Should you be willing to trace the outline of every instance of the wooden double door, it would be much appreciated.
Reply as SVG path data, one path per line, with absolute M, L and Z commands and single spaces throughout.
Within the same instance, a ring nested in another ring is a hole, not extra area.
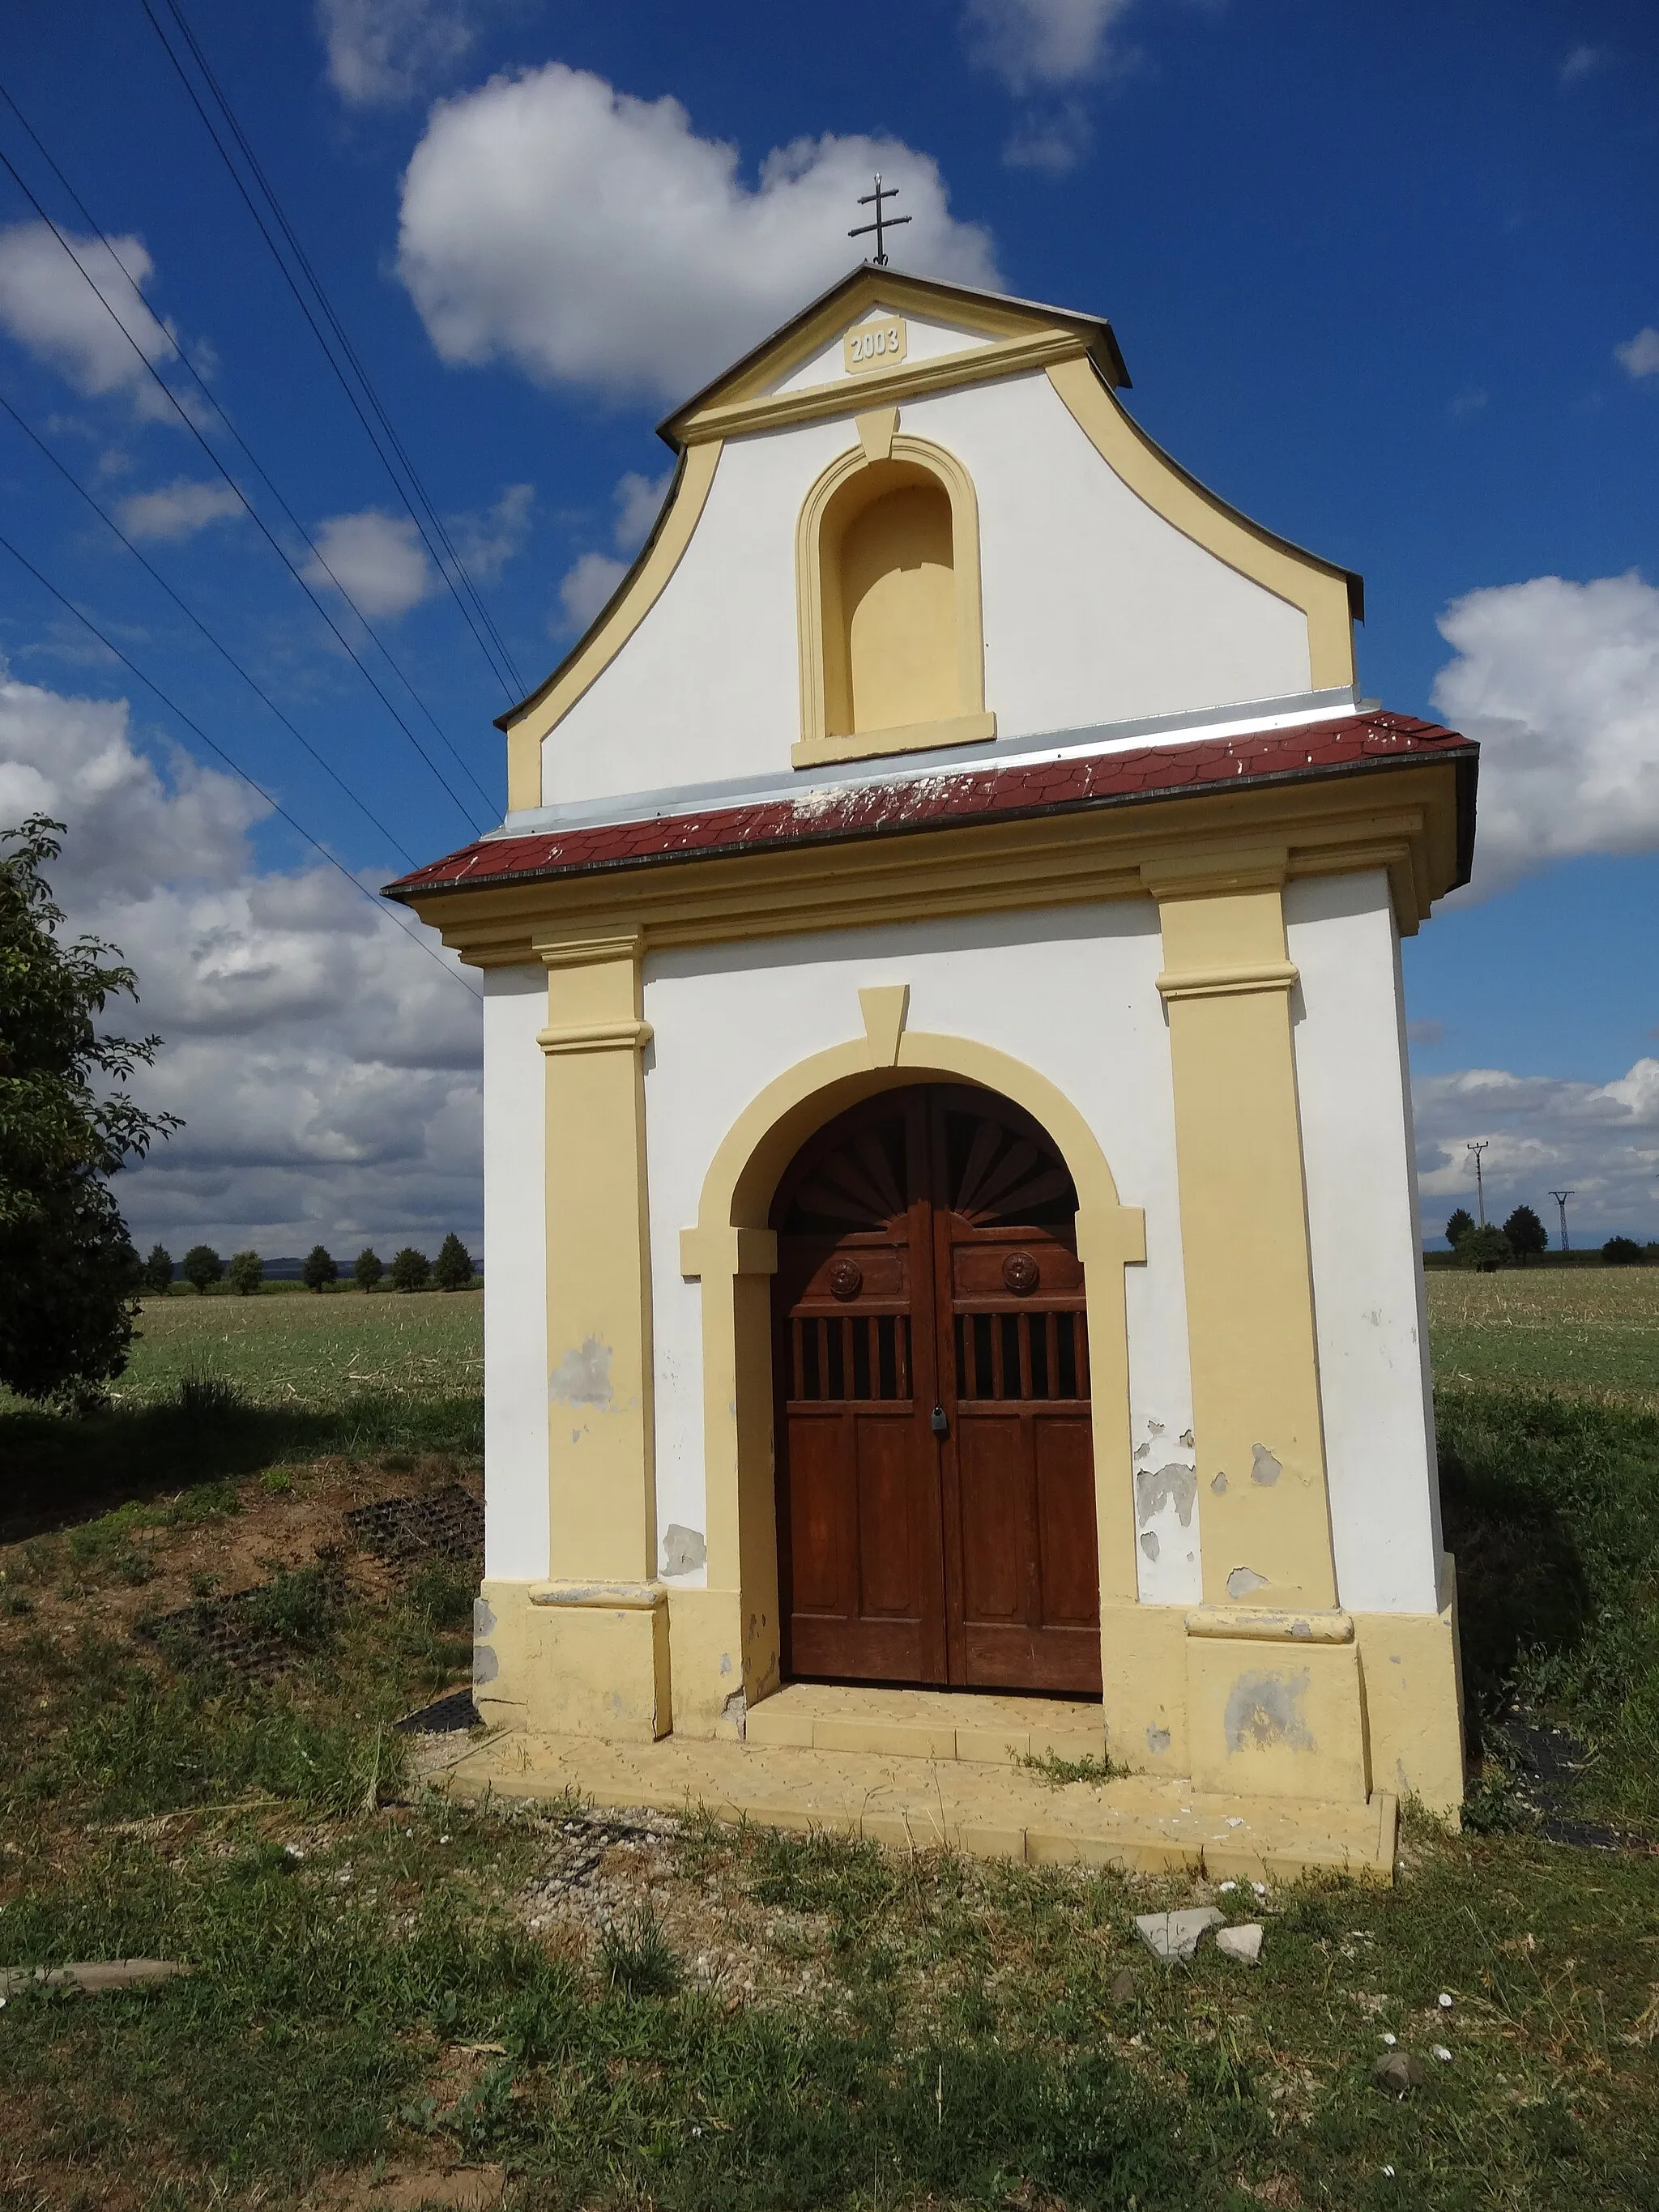
M 797 1677 L 1089 1693 L 1101 1690 L 1097 1559 L 1085 1285 L 1075 1240 L 1076 1193 L 1063 1162 L 1041 1127 L 1008 1099 L 975 1087 L 933 1085 L 888 1091 L 840 1116 L 807 1143 L 782 1180 L 772 1214 L 780 1249 L 773 1294 L 777 1493 L 784 1671 Z

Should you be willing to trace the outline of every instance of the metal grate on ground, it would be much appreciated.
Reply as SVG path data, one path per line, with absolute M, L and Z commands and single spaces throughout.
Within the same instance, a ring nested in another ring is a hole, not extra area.
M 416 1566 L 434 1559 L 451 1559 L 483 1565 L 483 1512 L 482 1503 L 459 1485 L 451 1485 L 428 1495 L 384 1499 L 349 1510 L 343 1518 L 357 1546 L 394 1569 Z

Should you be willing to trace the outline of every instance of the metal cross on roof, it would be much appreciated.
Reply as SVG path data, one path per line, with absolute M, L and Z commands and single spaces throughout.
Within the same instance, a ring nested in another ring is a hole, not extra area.
M 886 217 L 884 214 L 883 201 L 897 196 L 898 187 L 883 189 L 881 173 L 874 173 L 875 191 L 870 195 L 860 196 L 858 204 L 860 207 L 873 204 L 876 210 L 874 222 L 850 229 L 848 236 L 854 238 L 873 232 L 876 239 L 876 252 L 872 258 L 875 266 L 888 266 L 888 257 L 884 250 L 884 229 L 911 222 L 911 216 Z

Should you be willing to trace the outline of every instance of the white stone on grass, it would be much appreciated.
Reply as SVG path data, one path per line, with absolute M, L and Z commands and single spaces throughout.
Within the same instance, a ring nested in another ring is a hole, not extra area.
M 1194 1956 L 1204 1934 L 1222 1923 L 1224 1916 L 1217 1908 L 1212 1906 L 1137 1916 L 1134 1922 L 1140 1936 L 1155 1956 L 1167 1962 L 1188 1960 Z
M 1261 1923 L 1243 1923 L 1218 1929 L 1215 1937 L 1217 1949 L 1226 1956 L 1243 1964 L 1254 1965 L 1259 1962 L 1263 1939 L 1263 1929 Z

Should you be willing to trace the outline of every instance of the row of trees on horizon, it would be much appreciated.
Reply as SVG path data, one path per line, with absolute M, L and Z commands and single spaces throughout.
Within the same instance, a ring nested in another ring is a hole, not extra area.
M 446 1237 L 434 1262 L 412 1246 L 396 1252 L 388 1267 L 371 1248 L 366 1248 L 351 1265 L 351 1279 L 360 1291 L 374 1292 L 385 1282 L 393 1291 L 410 1294 L 433 1287 L 447 1292 L 468 1287 L 475 1278 L 474 1262 L 461 1240 L 453 1232 Z M 154 1297 L 169 1294 L 176 1275 L 202 1296 L 223 1280 L 232 1293 L 243 1296 L 257 1295 L 264 1284 L 264 1261 L 252 1249 L 234 1254 L 228 1264 L 214 1249 L 203 1243 L 191 1248 L 177 1267 L 170 1254 L 158 1243 L 141 1266 L 143 1291 Z M 307 1254 L 301 1265 L 300 1279 L 306 1289 L 317 1294 L 331 1289 L 340 1281 L 341 1266 L 320 1243 Z
M 1529 1259 L 1547 1250 L 1550 1238 L 1540 1218 L 1534 1209 L 1523 1204 L 1516 1206 L 1502 1225 L 1479 1224 L 1467 1208 L 1460 1206 L 1448 1218 L 1443 1235 L 1461 1263 L 1486 1273 L 1506 1264 L 1525 1265 Z M 1646 1263 L 1646 1250 L 1635 1238 L 1617 1234 L 1602 1243 L 1600 1255 L 1604 1263 L 1612 1266 L 1639 1266 Z

